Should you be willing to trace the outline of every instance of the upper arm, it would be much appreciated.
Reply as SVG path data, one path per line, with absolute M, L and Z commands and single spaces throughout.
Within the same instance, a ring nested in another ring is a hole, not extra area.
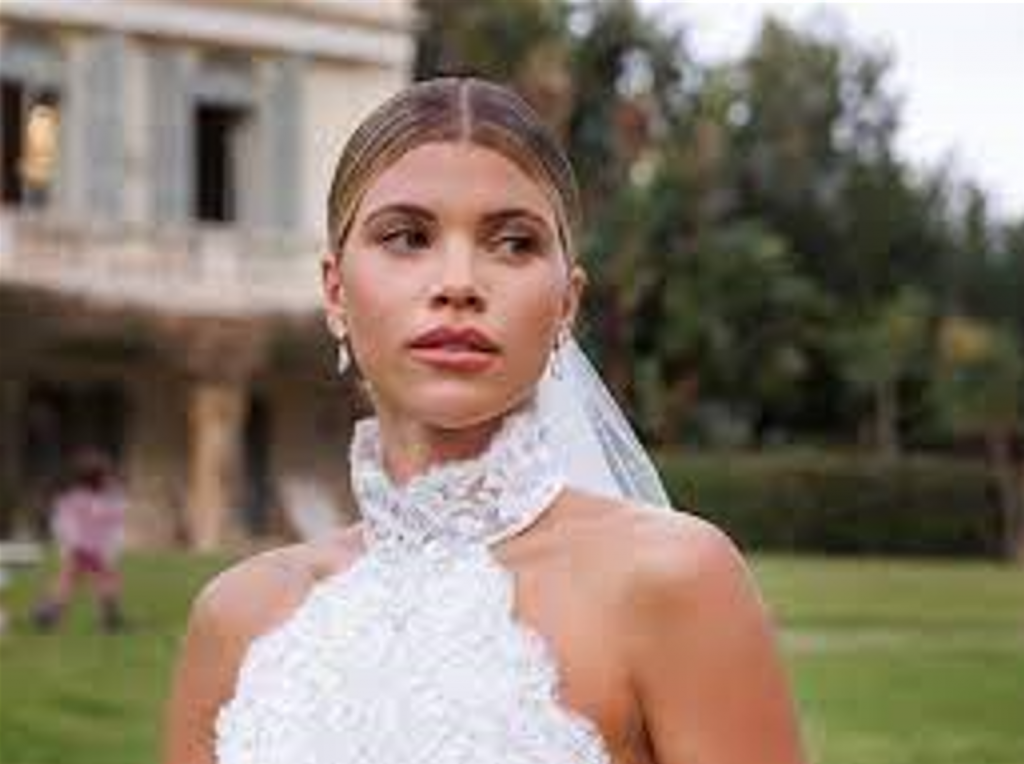
M 804 761 L 796 716 L 769 616 L 738 550 L 726 535 L 702 520 L 672 518 L 672 526 L 647 547 L 648 561 L 640 565 L 636 576 L 634 604 L 637 628 L 633 632 L 630 664 L 648 733 L 658 764 L 796 764 Z
M 193 604 L 174 675 L 164 721 L 164 764 L 214 764 L 215 721 L 221 707 L 233 694 L 239 668 L 250 641 L 285 612 L 302 596 L 306 586 L 290 566 L 281 564 L 280 556 L 263 556 L 246 562 L 216 578 L 204 588 Z
M 229 624 L 225 624 L 221 610 L 225 596 L 216 585 L 206 588 L 195 601 L 179 656 L 166 713 L 164 735 L 164 764 L 214 764 L 214 721 L 218 710 L 229 695 L 233 681 L 231 672 L 238 660 L 232 660 L 232 642 Z

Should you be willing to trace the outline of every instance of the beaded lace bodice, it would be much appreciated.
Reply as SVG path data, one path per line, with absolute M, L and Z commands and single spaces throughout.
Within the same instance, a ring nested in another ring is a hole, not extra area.
M 437 465 L 400 487 L 393 484 L 384 468 L 377 420 L 358 421 L 351 451 L 353 488 L 363 516 L 367 550 L 350 568 L 319 581 L 289 619 L 251 644 L 240 669 L 235 695 L 218 714 L 216 751 L 219 764 L 470 764 L 609 764 L 609 756 L 596 724 L 560 703 L 558 669 L 542 636 L 515 618 L 515 580 L 492 553 L 491 546 L 526 529 L 549 507 L 565 483 L 563 471 L 532 404 L 508 415 L 486 450 L 476 458 Z

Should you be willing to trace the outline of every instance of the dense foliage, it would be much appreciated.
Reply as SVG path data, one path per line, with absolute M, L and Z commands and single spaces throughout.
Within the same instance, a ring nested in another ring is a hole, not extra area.
M 756 455 L 677 455 L 663 458 L 661 467 L 676 504 L 711 519 L 747 548 L 836 553 L 965 556 L 996 556 L 1002 551 L 1003 528 L 998 506 L 988 499 L 995 486 L 983 464 L 931 457 L 912 457 L 897 461 L 803 451 Z

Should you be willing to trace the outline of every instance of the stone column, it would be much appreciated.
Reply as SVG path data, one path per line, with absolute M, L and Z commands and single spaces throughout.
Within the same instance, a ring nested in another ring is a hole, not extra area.
M 186 529 L 185 506 L 189 457 L 188 404 L 192 387 L 190 378 L 179 376 L 173 368 L 169 369 L 162 359 L 147 359 L 143 369 L 133 370 L 130 377 L 132 408 L 132 435 L 130 448 L 126 452 L 125 472 L 132 497 L 132 506 L 127 518 L 128 543 L 145 548 L 168 547 L 185 539 Z
M 187 409 L 187 472 L 184 516 L 188 541 L 194 549 L 209 550 L 221 548 L 242 538 L 240 511 L 244 427 L 249 405 L 249 379 L 263 361 L 267 334 L 258 321 L 241 319 L 233 320 L 197 320 L 167 323 L 167 337 L 172 340 L 188 374 Z
M 201 380 L 194 383 L 190 395 L 188 415 L 189 447 L 186 516 L 191 545 L 196 549 L 209 550 L 222 547 L 236 532 L 243 427 L 246 411 L 247 397 L 244 385 L 220 381 Z

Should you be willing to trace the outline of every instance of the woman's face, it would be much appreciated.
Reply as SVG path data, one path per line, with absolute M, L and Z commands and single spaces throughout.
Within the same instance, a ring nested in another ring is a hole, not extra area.
M 560 328 L 571 326 L 585 279 L 581 268 L 570 265 L 559 241 L 556 212 L 543 187 L 499 152 L 469 143 L 428 143 L 408 151 L 371 181 L 356 210 L 340 259 L 328 256 L 323 271 L 329 324 L 335 332 L 345 327 L 359 368 L 368 381 L 377 413 L 410 418 L 439 428 L 456 428 L 481 423 L 505 412 L 529 395 L 544 369 Z

